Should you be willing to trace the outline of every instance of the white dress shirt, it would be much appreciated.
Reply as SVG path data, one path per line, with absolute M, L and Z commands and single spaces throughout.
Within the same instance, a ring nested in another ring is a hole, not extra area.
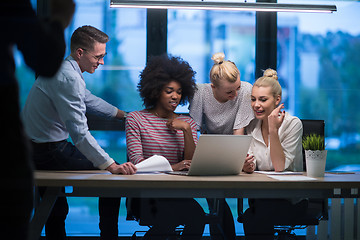
M 85 113 L 88 112 L 110 118 L 115 117 L 117 112 L 117 108 L 92 94 L 87 88 L 81 71 L 76 61 L 70 55 L 64 61 L 58 73 L 52 79 L 40 77 L 34 83 L 26 101 L 22 114 L 25 130 L 28 136 L 32 141 L 37 143 L 54 142 L 65 140 L 70 136 L 75 146 L 98 168 L 104 169 L 114 162 L 114 161 L 99 145 L 89 131 L 86 118 Z
M 302 123 L 300 119 L 285 113 L 285 117 L 283 122 L 278 131 L 279 136 L 281 145 L 284 151 L 285 157 L 285 170 L 294 171 L 303 171 L 302 141 Z M 255 119 L 246 127 L 246 133 L 253 136 L 253 139 L 249 149 L 249 155 L 254 155 L 257 168 L 259 170 L 269 171 L 274 169 L 270 156 L 270 146 L 271 144 L 269 136 L 269 143 L 267 147 L 265 143 L 262 135 L 261 126 L 261 120 Z

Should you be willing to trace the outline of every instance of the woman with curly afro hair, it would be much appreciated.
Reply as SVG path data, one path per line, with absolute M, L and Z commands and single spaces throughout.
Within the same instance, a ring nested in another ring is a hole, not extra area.
M 194 80 L 195 73 L 189 64 L 185 61 L 178 57 L 163 55 L 161 56 L 153 57 L 148 63 L 147 65 L 140 75 L 140 81 L 138 85 L 138 89 L 140 93 L 141 98 L 143 99 L 144 105 L 148 110 L 155 107 L 160 96 L 163 87 L 170 82 L 173 81 L 177 82 L 181 87 L 182 91 L 181 92 L 180 104 L 183 105 L 187 103 L 193 96 L 195 92 L 196 88 L 195 79 Z
M 179 115 L 174 112 L 179 104 L 186 104 L 188 100 L 192 98 L 196 88 L 194 77 L 195 73 L 187 62 L 178 57 L 163 55 L 151 58 L 140 75 L 140 81 L 137 87 L 146 109 L 129 113 L 126 119 L 126 128 L 127 150 L 129 159 L 132 163 L 136 164 L 155 155 L 166 157 L 174 171 L 188 170 L 190 166 L 197 141 L 196 123 L 189 116 Z M 205 223 L 204 218 L 205 212 L 195 199 L 178 199 L 174 198 L 168 199 L 161 198 L 153 199 L 142 199 L 130 200 L 130 209 L 135 218 L 143 222 L 151 223 L 152 227 L 145 235 L 145 239 L 165 239 L 173 234 L 175 229 L 179 225 L 184 225 L 184 230 L 182 234 L 182 239 L 201 239 Z

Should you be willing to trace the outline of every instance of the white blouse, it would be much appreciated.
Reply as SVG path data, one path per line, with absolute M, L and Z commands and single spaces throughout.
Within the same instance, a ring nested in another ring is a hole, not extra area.
M 242 81 L 240 89 L 235 99 L 222 103 L 218 102 L 213 95 L 211 84 L 197 84 L 197 90 L 193 98 L 190 102 L 189 110 L 190 116 L 194 119 L 198 126 L 200 128 L 209 134 L 233 134 L 233 130 L 239 129 L 247 126 L 254 117 L 253 111 L 251 107 L 251 94 L 252 86 L 250 83 Z
M 302 141 L 302 123 L 300 119 L 296 117 L 290 115 L 286 112 L 284 120 L 278 131 L 281 145 L 284 151 L 285 157 L 285 170 L 294 171 L 303 171 Z M 270 137 L 269 140 L 269 146 L 266 146 L 262 135 L 261 128 L 261 120 L 255 119 L 246 127 L 246 134 L 254 136 L 248 152 L 250 155 L 254 155 L 257 168 L 257 170 L 274 170 L 270 156 Z

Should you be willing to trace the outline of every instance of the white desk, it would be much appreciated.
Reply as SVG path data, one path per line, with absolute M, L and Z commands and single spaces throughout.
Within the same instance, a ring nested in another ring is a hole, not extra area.
M 36 186 L 48 187 L 42 202 L 36 209 L 34 217 L 31 223 L 31 239 L 38 239 L 42 229 L 55 200 L 61 194 L 61 188 L 65 186 L 73 186 L 73 192 L 65 196 L 99 197 L 188 197 L 233 198 L 281 198 L 300 197 L 323 198 L 335 198 L 334 203 L 338 202 L 338 207 L 342 207 L 338 199 L 345 198 L 347 203 L 352 206 L 353 210 L 345 208 L 349 214 L 353 216 L 354 208 L 353 199 L 358 199 L 360 196 L 360 173 L 350 174 L 326 174 L 324 178 L 319 178 L 315 180 L 295 181 L 279 181 L 262 174 L 244 174 L 236 176 L 191 177 L 187 176 L 161 175 L 133 175 L 129 176 L 121 175 L 112 175 L 105 171 L 35 171 L 35 182 Z M 344 224 L 347 229 L 352 225 L 355 230 L 360 231 L 360 220 L 355 226 L 352 218 L 352 223 Z M 336 237 L 341 233 L 341 229 L 337 232 L 333 232 L 333 225 L 331 226 L 333 239 L 341 239 Z M 360 208 L 358 208 L 357 215 L 357 219 L 360 219 Z M 336 221 L 342 221 L 340 217 L 337 217 Z M 336 206 L 331 206 L 337 211 Z M 360 236 L 360 232 L 357 232 L 357 236 Z M 354 236 L 350 232 L 348 236 Z

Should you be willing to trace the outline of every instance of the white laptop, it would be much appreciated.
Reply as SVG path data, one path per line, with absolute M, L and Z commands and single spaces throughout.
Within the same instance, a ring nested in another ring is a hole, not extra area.
M 252 138 L 251 136 L 243 135 L 219 135 L 205 134 L 200 136 L 191 164 L 189 171 L 179 171 L 169 172 L 169 174 L 173 174 L 197 176 L 231 175 L 237 175 L 241 173 Z

